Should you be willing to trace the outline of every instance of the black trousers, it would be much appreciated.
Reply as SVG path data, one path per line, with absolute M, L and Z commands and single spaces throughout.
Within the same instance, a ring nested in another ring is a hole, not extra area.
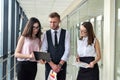
M 18 61 L 17 68 L 17 80 L 35 80 L 36 75 L 37 71 L 37 62 L 23 61 Z
M 78 72 L 77 79 L 78 80 L 99 80 L 99 71 L 98 64 L 96 64 L 95 63 L 94 68 L 84 68 L 80 67 Z M 95 59 L 94 57 L 80 57 L 80 61 L 84 62 L 89 63 Z
M 62 67 L 60 72 L 58 73 L 57 74 L 57 80 L 66 80 L 66 73 L 67 63 L 65 63 Z M 50 65 L 47 63 L 46 62 L 45 69 L 45 80 L 47 80 L 47 79 L 49 75 L 49 73 L 51 69 Z

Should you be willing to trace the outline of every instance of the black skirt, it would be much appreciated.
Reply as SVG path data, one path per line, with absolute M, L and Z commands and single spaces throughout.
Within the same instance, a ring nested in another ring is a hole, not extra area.
M 36 75 L 37 71 L 37 62 L 23 61 L 18 61 L 17 68 L 17 80 L 35 80 Z
M 94 68 L 84 68 L 80 67 L 78 72 L 77 79 L 78 80 L 99 80 L 99 70 L 97 62 L 94 66 Z M 80 61 L 84 62 L 89 63 L 95 59 L 94 57 L 80 57 Z

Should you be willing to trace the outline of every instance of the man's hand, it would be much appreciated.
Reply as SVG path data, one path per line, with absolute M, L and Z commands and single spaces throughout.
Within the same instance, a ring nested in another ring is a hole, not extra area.
M 51 60 L 50 62 L 48 62 L 54 72 L 58 73 L 60 71 L 60 67 L 52 62 Z

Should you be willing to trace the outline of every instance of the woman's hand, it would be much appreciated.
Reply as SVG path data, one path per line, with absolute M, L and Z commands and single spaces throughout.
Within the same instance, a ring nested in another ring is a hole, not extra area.
M 76 57 L 76 62 L 80 62 L 80 61 L 79 57 Z
M 95 63 L 94 62 L 90 62 L 88 66 L 90 68 L 94 68 Z
M 34 53 L 32 52 L 29 56 L 30 59 L 35 59 Z
M 37 61 L 38 63 L 45 64 L 47 62 L 45 60 L 41 59 Z

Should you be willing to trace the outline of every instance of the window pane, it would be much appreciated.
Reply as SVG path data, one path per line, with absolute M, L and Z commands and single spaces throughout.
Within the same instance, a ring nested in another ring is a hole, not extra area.
M 3 52 L 3 21 L 2 23 L 3 20 L 3 16 L 2 18 L 3 12 L 3 0 L 0 0 L 0 57 L 1 57 Z M 2 63 L 1 61 L 0 63 L 0 80 L 2 80 Z M 3 59 L 0 58 L 0 60 L 0 61 Z
M 2 18 L 3 12 L 3 3 L 2 2 L 4 1 L 0 0 L 0 20 L 1 18 L 0 23 L 0 56 L 2 56 L 3 48 L 3 21 L 2 23 L 3 20 L 3 16 Z
M 115 62 L 116 60 L 115 69 L 115 80 L 120 80 L 120 61 L 119 63 L 120 59 L 120 47 L 119 43 L 120 39 L 120 3 L 119 5 L 120 1 L 120 0 L 117 0 L 116 4 L 117 4 L 116 8 L 117 6 L 116 10 L 117 8 L 116 13 L 117 13 L 116 18 L 116 40 L 115 38 L 116 42 L 116 55 Z
M 12 9 L 11 5 L 11 3 L 12 5 L 11 0 L 9 2 L 9 12 L 8 16 L 9 20 L 8 21 L 8 51 L 11 52 L 11 7 Z

